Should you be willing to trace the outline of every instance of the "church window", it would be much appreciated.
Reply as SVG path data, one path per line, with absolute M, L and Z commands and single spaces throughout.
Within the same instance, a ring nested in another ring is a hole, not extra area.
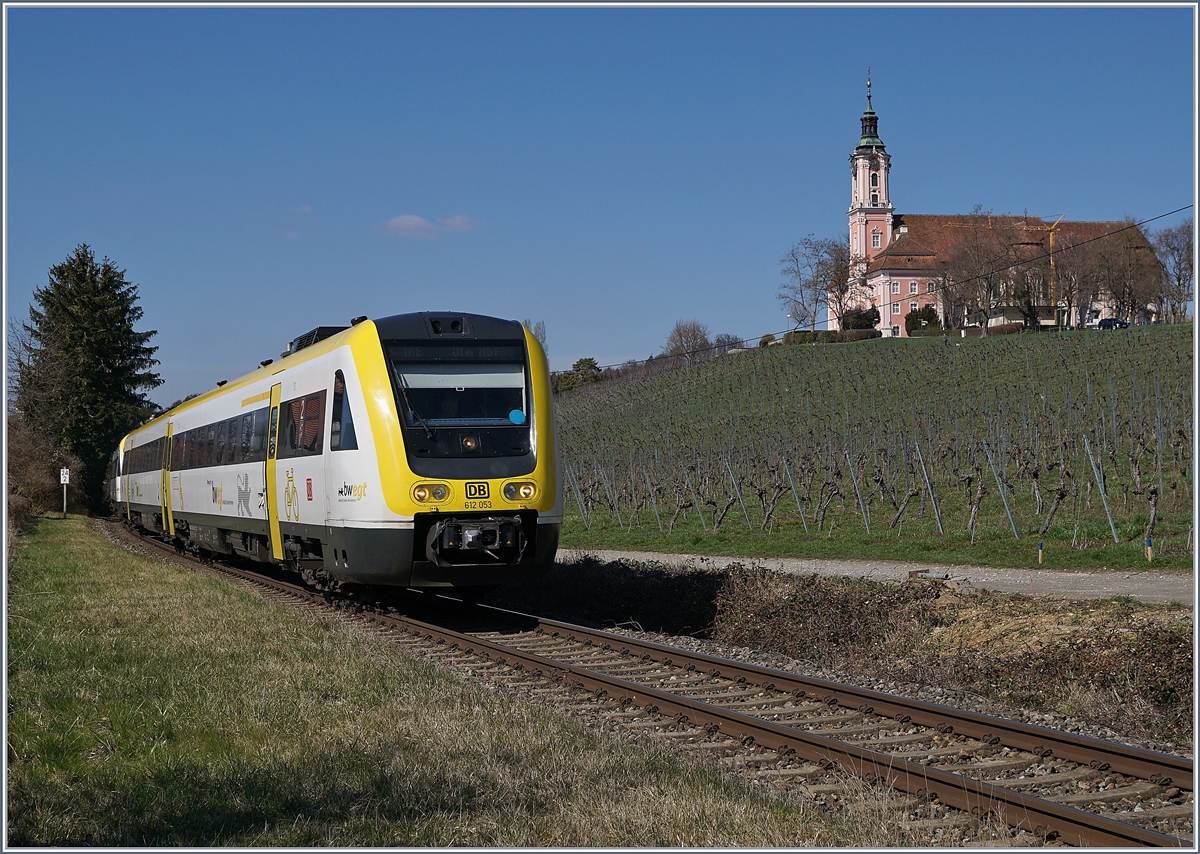
M 877 206 L 879 202 L 879 198 L 878 193 L 873 192 L 871 195 L 871 203 L 873 206 Z
M 881 237 L 880 232 L 876 231 L 872 233 L 872 248 L 877 249 L 881 248 Z M 875 200 L 874 193 L 873 195 L 873 203 Z
M 879 186 L 878 179 L 878 173 L 872 172 L 870 180 L 870 187 L 874 188 Z
M 931 294 L 935 292 L 935 284 L 932 280 L 927 283 L 927 293 Z
M 918 283 L 914 281 L 910 283 L 910 294 L 918 294 Z
M 892 315 L 900 315 L 900 304 L 897 302 L 892 303 L 891 312 Z
M 900 294 L 900 282 L 891 282 L 891 292 L 894 294 Z
M 910 303 L 910 311 L 914 313 L 918 311 L 918 303 L 914 301 Z
M 899 326 L 892 326 L 892 337 L 900 337 L 900 330 Z

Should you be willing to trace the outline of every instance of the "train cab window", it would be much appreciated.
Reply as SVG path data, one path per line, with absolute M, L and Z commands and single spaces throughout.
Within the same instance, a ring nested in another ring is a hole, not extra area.
M 322 454 L 322 437 L 326 390 L 320 392 L 281 403 L 282 424 L 280 457 L 289 457 Z
M 330 433 L 330 450 L 348 450 L 357 449 L 356 435 L 348 397 L 345 392 L 345 384 L 343 372 L 339 370 L 335 372 L 331 428 Z
M 481 344 L 473 347 L 458 347 L 443 353 L 424 353 L 425 348 L 398 345 L 389 348 L 398 387 L 400 407 L 407 427 L 509 427 L 526 425 L 529 414 L 523 347 L 511 345 L 490 346 Z M 419 362 L 411 356 L 425 357 Z

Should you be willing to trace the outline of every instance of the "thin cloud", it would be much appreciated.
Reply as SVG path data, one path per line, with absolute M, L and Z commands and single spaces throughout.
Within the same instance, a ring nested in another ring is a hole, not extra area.
M 446 230 L 461 230 L 463 231 L 472 230 L 475 224 L 473 220 L 464 215 L 457 215 L 441 221 L 442 227 Z
M 434 237 L 439 233 L 451 231 L 470 231 L 477 225 L 475 221 L 464 215 L 456 215 L 448 218 L 438 219 L 434 222 L 415 214 L 403 214 L 387 220 L 386 227 L 387 231 L 402 237 L 413 237 L 426 239 Z

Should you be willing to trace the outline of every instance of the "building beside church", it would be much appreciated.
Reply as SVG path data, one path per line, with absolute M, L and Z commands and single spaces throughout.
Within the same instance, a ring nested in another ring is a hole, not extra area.
M 861 118 L 861 136 L 850 158 L 852 199 L 848 214 L 852 278 L 860 283 L 848 304 L 880 311 L 878 327 L 885 337 L 907 337 L 906 316 L 932 306 L 944 327 L 993 326 L 1015 322 L 1044 327 L 1093 325 L 1100 317 L 1119 316 L 1131 320 L 1148 320 L 1155 310 L 1145 297 L 1159 274 L 1158 260 L 1144 232 L 1126 222 L 1048 222 L 1036 216 L 994 216 L 990 212 L 954 215 L 896 213 L 890 197 L 890 157 L 879 134 L 868 81 L 867 106 Z M 829 328 L 840 328 L 840 318 L 830 316 Z

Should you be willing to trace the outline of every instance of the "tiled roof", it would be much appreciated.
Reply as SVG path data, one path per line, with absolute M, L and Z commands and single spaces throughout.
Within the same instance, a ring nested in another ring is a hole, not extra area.
M 972 233 L 978 234 L 990 230 L 999 233 L 1010 229 L 1022 256 L 1033 257 L 1049 251 L 1049 235 L 1052 224 L 1039 217 L 980 214 L 958 215 L 914 214 L 898 214 L 893 217 L 894 236 L 890 245 L 873 260 L 868 268 L 868 275 L 885 270 L 902 271 L 936 271 L 944 265 L 957 246 L 967 240 Z M 1087 222 L 1063 221 L 1054 226 L 1056 252 L 1122 229 L 1130 224 L 1123 222 Z M 1148 248 L 1152 248 L 1140 230 L 1129 230 L 1129 237 Z

